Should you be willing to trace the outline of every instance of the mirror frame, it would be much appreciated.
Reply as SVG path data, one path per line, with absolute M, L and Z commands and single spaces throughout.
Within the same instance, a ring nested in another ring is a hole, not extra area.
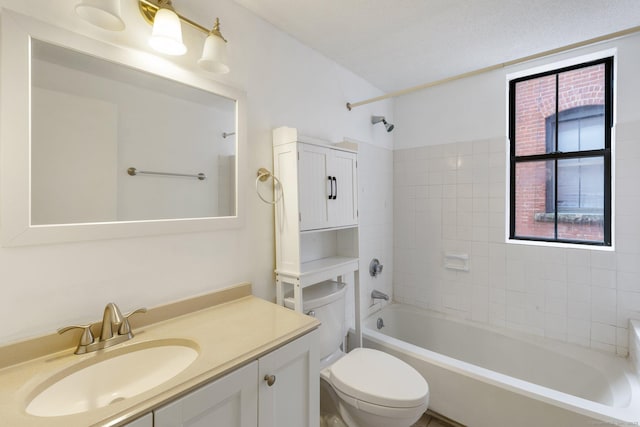
M 242 189 L 246 189 L 246 98 L 243 91 L 221 84 L 178 66 L 168 60 L 137 50 L 112 45 L 50 25 L 3 8 L 0 18 L 1 31 L 0 44 L 0 243 L 4 246 L 18 246 L 183 233 L 215 231 L 240 228 L 244 225 L 245 199 Z M 56 45 L 201 89 L 236 101 L 236 216 L 69 224 L 43 225 L 31 225 L 30 204 L 30 138 L 31 132 L 30 89 L 31 42 L 32 38 Z

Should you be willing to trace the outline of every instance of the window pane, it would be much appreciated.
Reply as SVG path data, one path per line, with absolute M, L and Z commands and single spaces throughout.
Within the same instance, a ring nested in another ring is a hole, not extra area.
M 558 164 L 558 212 L 601 212 L 604 206 L 604 162 L 602 158 L 584 158 L 580 159 L 570 159 L 560 160 Z
M 590 117 L 580 120 L 580 129 L 579 133 L 580 143 L 580 150 L 585 150 L 600 149 L 604 148 L 604 114 L 598 116 Z
M 604 159 L 600 157 L 564 160 L 558 161 L 558 239 L 589 241 L 601 242 L 604 238 Z
M 551 211 L 547 210 L 547 188 L 554 188 L 554 161 L 517 162 L 515 171 L 516 177 L 515 236 L 520 237 L 534 237 L 546 239 L 555 239 L 555 216 L 552 203 L 550 207 Z
M 560 151 L 570 151 L 596 149 L 604 148 L 604 107 L 600 110 L 593 106 L 605 106 L 605 67 L 603 63 L 597 65 L 564 72 L 558 75 L 558 108 L 560 119 L 559 127 L 568 126 L 565 134 L 563 130 L 559 131 L 558 145 Z M 568 120 L 575 122 L 570 125 L 564 122 Z
M 546 148 L 546 118 L 555 114 L 555 75 L 518 82 L 515 86 L 516 93 L 515 98 L 515 125 L 516 155 L 520 156 L 524 155 L 541 154 L 554 151 L 554 147 Z
M 580 176 L 579 159 L 567 159 L 558 162 L 558 212 L 575 212 L 579 210 L 580 204 Z
M 560 160 L 558 164 L 558 239 L 589 241 L 604 241 L 604 158 L 591 158 Z
M 570 121 L 561 121 L 558 126 L 558 150 L 563 152 L 578 151 L 580 144 L 580 125 L 579 120 L 572 120 Z

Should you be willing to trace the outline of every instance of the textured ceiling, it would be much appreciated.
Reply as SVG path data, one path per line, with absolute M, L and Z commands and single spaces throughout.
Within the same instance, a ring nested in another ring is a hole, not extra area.
M 640 0 L 355 0 L 234 0 L 277 27 L 359 75 L 386 92 L 394 91 L 519 58 L 640 25 Z

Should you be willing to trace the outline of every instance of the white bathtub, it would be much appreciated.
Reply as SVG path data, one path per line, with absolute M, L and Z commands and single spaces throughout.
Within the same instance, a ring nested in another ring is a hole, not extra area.
M 461 321 L 401 304 L 392 304 L 367 319 L 363 328 L 363 345 L 391 353 L 412 365 L 426 378 L 430 387 L 430 409 L 471 427 L 571 427 L 640 425 L 640 384 L 627 359 L 593 351 L 580 347 L 530 336 L 502 332 L 476 324 Z M 377 318 L 382 318 L 385 326 L 379 331 L 376 327 Z

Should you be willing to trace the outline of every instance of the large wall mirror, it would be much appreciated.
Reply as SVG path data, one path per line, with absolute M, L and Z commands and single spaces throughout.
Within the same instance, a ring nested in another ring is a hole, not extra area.
M 2 15 L 1 102 L 1 160 L 2 243 L 6 246 L 224 229 L 239 226 L 241 222 L 242 198 L 237 195 L 242 173 L 244 138 L 244 97 L 241 92 L 182 69 L 152 55 L 115 47 L 37 22 L 5 10 Z

